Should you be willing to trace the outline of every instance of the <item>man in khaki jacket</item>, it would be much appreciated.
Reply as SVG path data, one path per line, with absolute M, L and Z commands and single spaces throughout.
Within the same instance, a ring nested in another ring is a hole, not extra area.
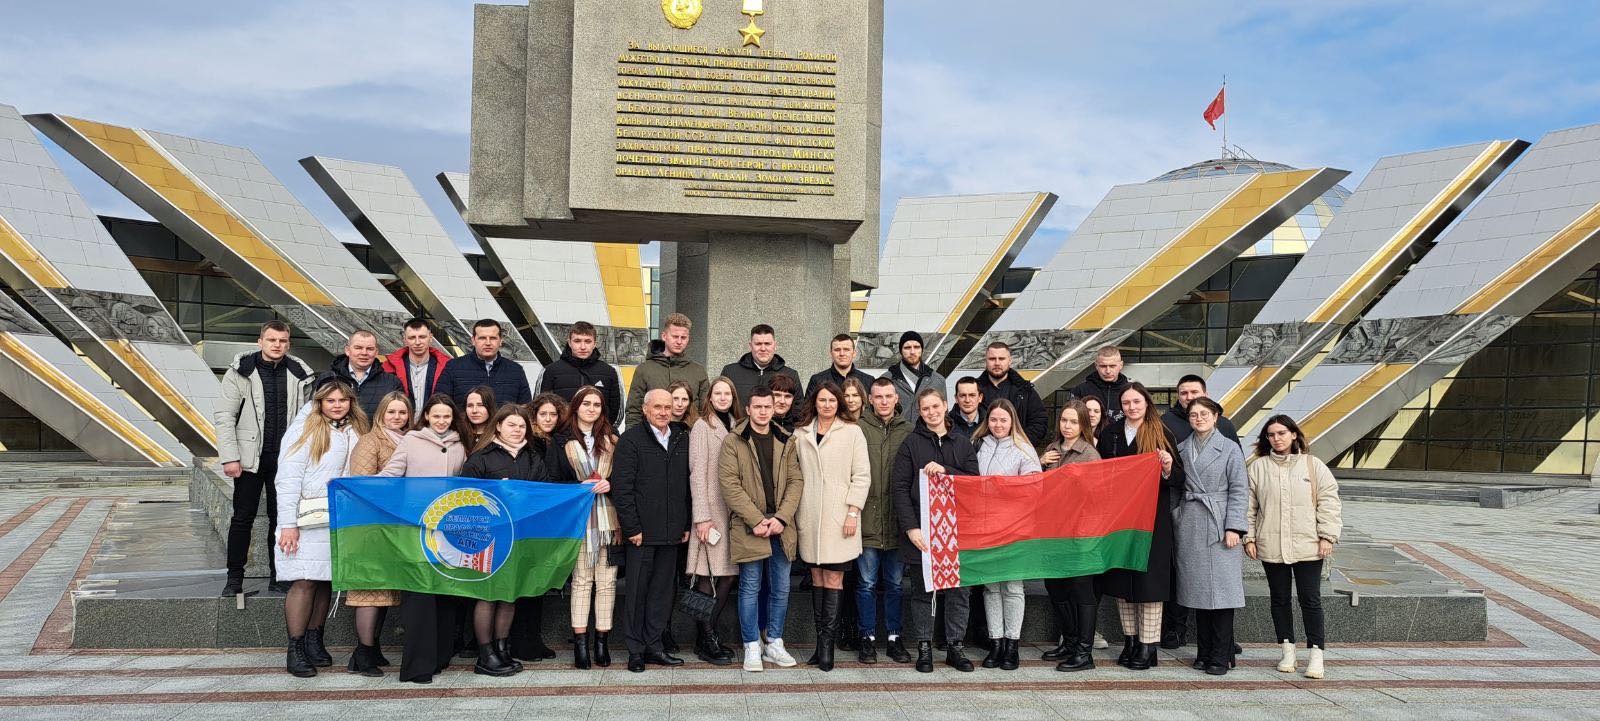
M 791 529 L 799 505 L 803 485 L 798 456 L 789 443 L 789 434 L 772 422 L 774 409 L 771 389 L 758 385 L 747 400 L 747 419 L 738 423 L 723 441 L 719 459 L 718 474 L 724 498 L 732 514 L 728 528 L 730 560 L 739 565 L 739 613 L 746 671 L 761 672 L 763 660 L 788 668 L 797 663 L 785 649 L 782 638 L 790 585 L 790 565 L 797 552 L 796 532 Z M 766 596 L 767 644 L 762 647 L 759 603 Z

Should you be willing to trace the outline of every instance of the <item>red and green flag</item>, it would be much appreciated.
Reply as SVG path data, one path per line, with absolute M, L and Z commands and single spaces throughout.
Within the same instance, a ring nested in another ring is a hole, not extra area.
M 1063 466 L 1047 472 L 1021 476 L 924 476 L 922 484 L 923 508 L 922 528 L 927 530 L 928 551 L 923 558 L 924 587 L 938 589 L 972 586 L 1005 581 L 1071 577 L 1101 573 L 1114 568 L 1142 571 L 1147 568 L 1158 494 L 1160 463 L 1155 453 Z

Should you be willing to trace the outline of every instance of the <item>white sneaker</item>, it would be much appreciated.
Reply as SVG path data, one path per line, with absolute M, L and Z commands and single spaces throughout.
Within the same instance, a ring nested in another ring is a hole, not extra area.
M 1101 633 L 1095 632 L 1093 640 L 1093 649 L 1105 649 L 1109 647 L 1108 643 Z
M 785 650 L 782 638 L 770 640 L 761 656 L 762 660 L 773 663 L 780 667 L 792 667 L 797 665 L 797 661 Z
M 1277 666 L 1278 671 L 1284 673 L 1294 673 L 1296 666 L 1296 647 L 1294 643 L 1289 641 L 1284 641 L 1280 643 L 1282 655 Z
M 744 643 L 744 651 L 743 670 L 750 672 L 760 672 L 764 670 L 762 659 L 763 654 L 761 641 Z
M 1310 651 L 1310 657 L 1304 675 L 1307 679 L 1324 679 L 1324 654 L 1323 649 L 1313 647 Z

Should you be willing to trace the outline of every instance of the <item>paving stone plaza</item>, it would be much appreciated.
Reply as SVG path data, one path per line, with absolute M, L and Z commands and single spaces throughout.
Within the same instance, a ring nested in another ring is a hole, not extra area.
M 683 667 L 630 675 L 621 665 L 589 671 L 571 670 L 568 650 L 507 680 L 476 676 L 468 666 L 454 666 L 427 687 L 334 672 L 303 680 L 283 674 L 281 649 L 149 649 L 136 652 L 72 648 L 71 589 L 95 587 L 91 566 L 135 530 L 108 520 L 113 512 L 187 505 L 181 485 L 149 485 L 30 488 L 10 482 L 0 496 L 0 716 L 31 719 L 388 719 L 403 718 L 542 719 L 923 719 L 984 717 L 991 719 L 1345 719 L 1600 719 L 1600 575 L 1591 554 L 1600 544 L 1600 490 L 1574 490 L 1509 509 L 1352 501 L 1346 504 L 1347 522 L 1486 596 L 1490 630 L 1486 641 L 1345 644 L 1336 624 L 1329 626 L 1329 678 L 1319 681 L 1277 672 L 1266 644 L 1247 644 L 1238 669 L 1218 679 L 1187 668 L 1194 647 L 1162 652 L 1160 667 L 1138 675 L 1116 667 L 1108 651 L 1098 651 L 1096 671 L 1062 675 L 1026 646 L 1019 671 L 962 674 L 942 666 L 929 676 L 900 665 L 843 663 L 830 674 L 801 666 L 755 674 L 691 661 Z M 221 568 L 196 569 L 211 585 Z M 341 662 L 349 648 L 333 648 Z

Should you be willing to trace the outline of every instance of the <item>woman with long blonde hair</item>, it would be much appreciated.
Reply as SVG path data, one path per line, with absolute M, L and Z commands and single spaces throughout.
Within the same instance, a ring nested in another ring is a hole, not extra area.
M 1158 416 L 1160 412 L 1145 386 L 1134 381 L 1119 396 L 1124 418 L 1109 424 L 1100 436 L 1098 449 L 1103 459 L 1150 453 L 1157 454 L 1161 464 L 1161 475 L 1147 571 L 1113 569 L 1102 576 L 1102 592 L 1118 599 L 1118 609 L 1124 635 L 1124 649 L 1117 662 L 1132 670 L 1146 670 L 1156 665 L 1160 638 L 1163 603 L 1172 598 L 1172 569 L 1176 543 L 1171 498 L 1184 487 L 1184 470 L 1175 439 Z
M 377 475 L 393 453 L 412 423 L 412 401 L 404 391 L 392 391 L 379 400 L 370 430 L 361 436 L 356 445 L 350 461 L 349 474 L 355 476 Z M 351 590 L 345 597 L 347 605 L 354 608 L 358 643 L 349 662 L 348 671 L 374 677 L 383 675 L 381 667 L 389 665 L 377 643 L 389 609 L 400 604 L 400 592 L 393 590 Z
M 690 491 L 693 528 L 688 543 L 687 570 L 701 592 L 714 595 L 717 600 L 709 619 L 698 622 L 698 631 L 694 649 L 697 657 L 715 665 L 730 665 L 733 659 L 732 649 L 722 645 L 717 634 L 717 622 L 734 592 L 738 569 L 730 560 L 729 543 L 725 542 L 729 529 L 730 510 L 722 496 L 719 468 L 723 440 L 744 416 L 736 385 L 729 377 L 721 376 L 711 382 L 690 432 Z
M 1038 473 L 1041 469 L 1040 459 L 1017 417 L 1016 409 L 1010 401 L 1000 397 L 988 405 L 984 420 L 974 435 L 980 474 L 987 476 L 1014 476 Z M 1014 580 L 984 585 L 984 608 L 991 641 L 991 650 L 982 663 L 985 668 L 1019 669 L 1019 648 L 1025 601 L 1023 580 Z
M 316 676 L 316 668 L 330 666 L 333 662 L 323 643 L 323 629 L 332 603 L 330 531 L 324 519 L 314 526 L 300 527 L 302 506 L 315 510 L 319 498 L 325 519 L 328 481 L 346 475 L 350 457 L 361 434 L 366 430 L 366 416 L 356 403 L 354 390 L 340 380 L 323 384 L 313 395 L 312 406 L 303 423 L 286 434 L 274 485 L 279 514 L 275 554 L 278 580 L 294 582 L 285 598 L 284 608 L 289 637 L 285 670 L 298 677 Z

